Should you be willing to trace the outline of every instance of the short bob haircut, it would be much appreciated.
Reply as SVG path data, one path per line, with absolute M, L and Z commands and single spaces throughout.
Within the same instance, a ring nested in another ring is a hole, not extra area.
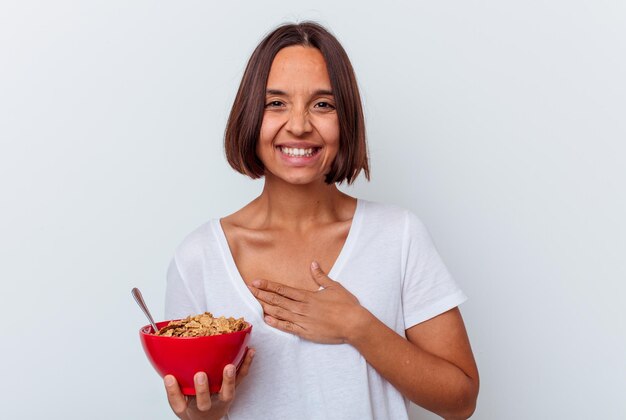
M 327 184 L 347 182 L 351 185 L 362 170 L 369 181 L 369 167 L 363 111 L 359 92 L 353 68 L 345 51 L 336 38 L 322 26 L 314 22 L 307 21 L 297 24 L 283 24 L 267 35 L 256 48 L 248 62 L 229 116 L 225 132 L 225 151 L 228 162 L 235 170 L 254 179 L 263 177 L 265 169 L 256 152 L 256 147 L 260 132 L 265 108 L 266 86 L 271 66 L 275 56 L 282 48 L 298 45 L 315 48 L 320 51 L 326 62 L 332 89 L 335 99 L 340 131 L 340 141 L 338 153 L 325 180 Z

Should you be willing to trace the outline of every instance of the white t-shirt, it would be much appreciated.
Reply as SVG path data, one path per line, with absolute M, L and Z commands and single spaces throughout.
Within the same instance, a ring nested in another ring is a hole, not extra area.
M 166 319 L 174 319 L 208 311 L 216 315 L 243 317 L 253 324 L 250 345 L 256 348 L 256 355 L 248 376 L 238 387 L 228 418 L 234 420 L 255 419 L 291 420 L 295 419 L 398 420 L 407 419 L 408 400 L 372 368 L 355 348 L 347 344 L 316 344 L 270 327 L 263 320 L 262 307 L 250 292 L 237 269 L 219 220 L 215 219 L 201 226 L 189 235 L 178 248 L 168 271 L 165 313 Z M 425 227 L 413 213 L 400 208 L 362 200 L 358 200 L 349 234 L 337 260 L 328 274 L 331 279 L 338 281 L 358 298 L 359 302 L 375 316 L 403 337 L 407 329 L 459 305 L 467 298 L 455 283 L 440 258 Z

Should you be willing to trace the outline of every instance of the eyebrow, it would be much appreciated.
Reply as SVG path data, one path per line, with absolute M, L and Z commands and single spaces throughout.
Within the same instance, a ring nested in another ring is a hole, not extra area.
M 276 89 L 267 89 L 266 91 L 266 95 L 278 95 L 287 96 L 287 93 L 284 91 Z M 327 95 L 334 96 L 333 91 L 324 89 L 320 89 L 313 92 L 313 95 Z

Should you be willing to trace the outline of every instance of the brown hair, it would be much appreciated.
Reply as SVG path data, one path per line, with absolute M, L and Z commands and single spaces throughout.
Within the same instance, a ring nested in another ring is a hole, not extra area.
M 234 169 L 255 179 L 264 175 L 264 166 L 256 154 L 256 147 L 263 119 L 267 81 L 272 63 L 277 53 L 285 47 L 299 45 L 317 48 L 325 59 L 333 93 L 335 98 L 340 131 L 340 143 L 338 153 L 325 180 L 326 184 L 340 183 L 346 180 L 350 185 L 362 170 L 369 181 L 369 168 L 363 111 L 357 83 L 353 68 L 345 51 L 336 38 L 322 26 L 314 22 L 304 22 L 297 24 L 285 24 L 280 26 L 266 36 L 254 51 L 249 60 L 232 107 L 225 132 L 225 151 L 228 162 Z

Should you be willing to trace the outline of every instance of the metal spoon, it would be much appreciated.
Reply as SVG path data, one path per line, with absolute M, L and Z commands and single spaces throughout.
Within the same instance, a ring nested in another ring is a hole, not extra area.
M 151 325 L 153 329 L 154 333 L 158 332 L 158 329 L 144 301 L 141 293 L 139 289 L 137 288 L 133 288 L 131 292 L 135 300 L 146 316 L 150 322 Z

